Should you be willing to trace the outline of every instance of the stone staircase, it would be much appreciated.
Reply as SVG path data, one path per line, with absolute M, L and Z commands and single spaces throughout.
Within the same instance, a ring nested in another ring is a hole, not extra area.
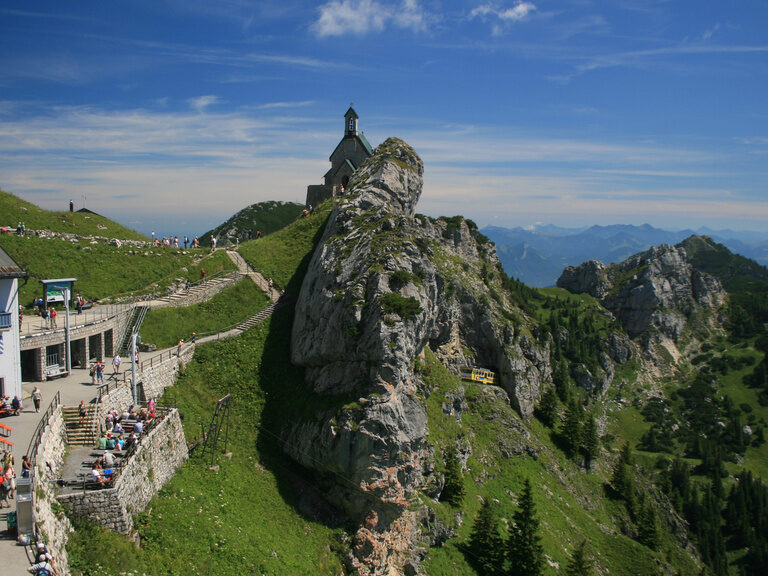
M 62 415 L 65 423 L 66 439 L 68 445 L 85 446 L 96 444 L 96 439 L 93 433 L 99 429 L 94 424 L 97 417 L 97 407 L 96 403 L 86 404 L 87 413 L 83 423 L 81 423 L 79 413 L 79 406 L 62 406 Z
M 224 275 L 210 278 L 203 282 L 192 285 L 189 290 L 183 289 L 177 291 L 169 295 L 157 298 L 156 302 L 166 303 L 170 306 L 181 305 L 185 305 L 185 301 L 196 301 L 202 299 L 197 296 L 210 292 L 217 293 L 216 287 L 223 283 L 231 283 L 234 276 L 238 276 L 238 272 Z
M 271 315 L 278 304 L 274 302 L 244 322 L 237 326 L 236 330 L 244 331 L 254 326 Z

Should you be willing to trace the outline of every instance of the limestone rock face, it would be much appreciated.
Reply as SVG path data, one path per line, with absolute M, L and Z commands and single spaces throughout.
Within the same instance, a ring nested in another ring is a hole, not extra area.
M 327 497 L 361 523 L 352 546 L 351 568 L 361 574 L 386 574 L 414 570 L 418 563 L 419 515 L 409 508 L 414 493 L 425 485 L 425 475 L 434 469 L 427 442 L 427 414 L 418 393 L 423 384 L 414 367 L 427 345 L 456 375 L 463 366 L 476 365 L 492 368 L 521 414 L 529 417 L 544 381 L 551 380 L 548 343 L 542 343 L 526 327 L 522 313 L 512 322 L 508 310 L 514 308 L 504 294 L 492 293 L 487 283 L 500 284 L 499 264 L 492 244 L 478 241 L 478 231 L 461 218 L 433 220 L 413 214 L 422 188 L 423 164 L 414 151 L 401 140 L 389 139 L 355 172 L 346 193 L 332 213 L 320 243 L 312 257 L 296 303 L 291 343 L 291 362 L 305 367 L 306 383 L 314 396 L 340 398 L 337 407 L 318 411 L 314 418 L 297 422 L 283 432 L 285 450 L 292 458 L 330 480 Z M 462 411 L 462 399 L 458 397 L 448 411 Z
M 654 328 L 676 342 L 687 323 L 688 316 L 698 307 L 715 308 L 723 303 L 724 291 L 719 281 L 710 275 L 695 269 L 691 264 L 683 247 L 663 245 L 631 257 L 618 265 L 607 267 L 598 262 L 591 261 L 576 267 L 568 267 L 558 280 L 557 285 L 576 293 L 586 292 L 602 300 L 605 307 L 616 315 L 629 335 L 634 338 Z

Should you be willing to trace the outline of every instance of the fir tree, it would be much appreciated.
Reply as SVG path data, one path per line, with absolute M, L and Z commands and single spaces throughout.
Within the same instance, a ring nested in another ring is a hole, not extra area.
M 536 515 L 535 506 L 532 495 L 530 481 L 526 479 L 518 504 L 518 508 L 513 516 L 513 522 L 509 528 L 508 552 L 507 556 L 510 563 L 509 576 L 538 576 L 542 574 L 544 561 L 540 535 L 538 533 L 539 521 Z
M 593 574 L 591 561 L 587 558 L 585 549 L 586 543 L 584 539 L 574 550 L 565 572 L 565 576 L 589 576 Z
M 554 388 L 549 388 L 542 396 L 538 406 L 536 407 L 535 412 L 536 417 L 549 428 L 553 428 L 557 417 L 557 410 L 558 402 L 556 393 Z
M 656 513 L 654 507 L 650 502 L 646 502 L 642 507 L 638 524 L 638 538 L 639 542 L 654 551 L 658 549 L 660 540 L 658 523 Z
M 443 490 L 440 496 L 440 501 L 445 501 L 454 506 L 460 506 L 463 501 L 465 494 L 465 489 L 461 469 L 455 447 L 446 451 L 445 458 L 445 481 Z
M 590 471 L 592 462 L 599 454 L 599 437 L 596 422 L 593 415 L 587 417 L 582 430 L 581 447 L 581 451 L 584 457 L 585 468 Z
M 479 574 L 496 575 L 502 573 L 504 556 L 503 547 L 503 540 L 498 529 L 498 520 L 494 506 L 490 499 L 486 499 L 483 504 L 474 522 L 467 548 L 470 563 L 475 567 Z
M 578 402 L 572 400 L 568 405 L 561 432 L 561 435 L 566 453 L 571 459 L 577 455 L 581 442 L 582 435 L 581 416 L 582 408 Z

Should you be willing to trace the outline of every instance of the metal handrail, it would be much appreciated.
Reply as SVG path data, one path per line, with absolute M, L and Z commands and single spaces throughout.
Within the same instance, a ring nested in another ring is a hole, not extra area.
M 44 413 L 40 420 L 30 441 L 26 454 L 30 462 L 30 466 L 34 469 L 36 462 L 36 453 L 43 433 L 50 417 L 55 411 L 61 403 L 61 397 L 60 392 L 57 392 L 50 404 L 48 408 Z

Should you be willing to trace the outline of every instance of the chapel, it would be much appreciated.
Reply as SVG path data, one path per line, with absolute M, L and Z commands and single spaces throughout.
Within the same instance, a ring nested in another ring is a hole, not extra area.
M 324 185 L 308 185 L 307 192 L 306 206 L 316 206 L 321 202 L 338 194 L 342 186 L 346 188 L 353 172 L 368 158 L 372 155 L 373 150 L 366 138 L 358 129 L 359 116 L 351 105 L 344 116 L 344 136 L 329 157 L 332 166 L 324 176 Z

